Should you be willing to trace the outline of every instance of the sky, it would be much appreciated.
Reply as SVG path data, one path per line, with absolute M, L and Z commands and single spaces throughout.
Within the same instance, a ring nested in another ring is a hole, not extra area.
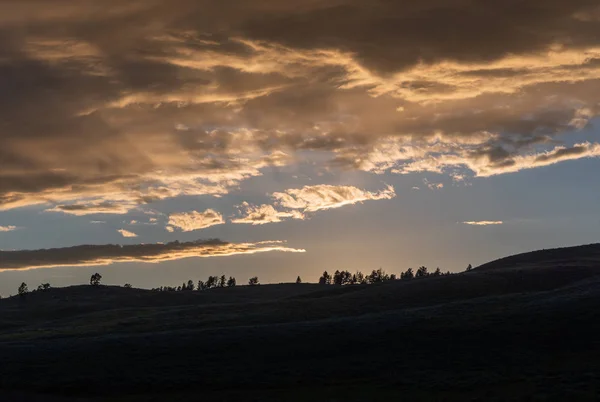
M 223 274 L 236 276 L 239 284 L 256 275 L 264 283 L 317 280 L 322 271 L 382 269 L 393 274 L 423 265 L 454 272 L 511 254 L 537 249 L 599 242 L 600 169 L 600 8 L 596 0 L 504 0 L 422 0 L 417 2 L 338 0 L 221 0 L 0 0 L 0 295 L 14 294 L 23 280 L 32 288 L 43 282 L 64 286 L 86 283 L 94 272 L 102 273 L 104 283 L 150 288 Z

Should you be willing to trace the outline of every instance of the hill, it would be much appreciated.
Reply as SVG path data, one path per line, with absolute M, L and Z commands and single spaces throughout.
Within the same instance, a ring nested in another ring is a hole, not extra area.
M 480 270 L 505 269 L 516 268 L 520 269 L 549 267 L 554 268 L 558 266 L 570 266 L 579 268 L 584 267 L 597 267 L 600 263 L 600 243 L 587 245 L 541 250 L 514 255 L 489 262 L 476 268 Z
M 197 292 L 158 292 L 103 286 L 82 286 L 32 293 L 25 299 L 0 300 L 0 389 L 26 400 L 53 397 L 62 400 L 126 401 L 169 400 L 242 400 L 278 401 L 325 400 L 371 401 L 396 399 L 417 400 L 503 400 L 525 398 L 529 400 L 593 400 L 600 373 L 600 264 L 594 263 L 597 245 L 522 254 L 485 264 L 469 272 L 456 275 L 342 287 L 301 284 L 246 286 Z

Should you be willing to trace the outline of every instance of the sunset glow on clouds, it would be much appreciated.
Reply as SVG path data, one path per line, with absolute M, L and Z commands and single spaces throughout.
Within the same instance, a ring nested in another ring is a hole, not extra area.
M 462 222 L 467 225 L 478 226 L 500 225 L 504 224 L 503 223 L 502 221 L 465 221 L 467 222 Z
M 176 228 L 184 232 L 186 232 L 203 229 L 208 227 L 225 223 L 221 214 L 213 210 L 209 209 L 201 213 L 194 211 L 187 213 L 180 213 L 172 214 L 169 218 L 169 224 L 171 228 Z
M 234 223 L 260 225 L 270 223 L 276 223 L 281 222 L 286 219 L 304 219 L 304 215 L 297 211 L 286 212 L 282 211 L 278 211 L 271 205 L 252 206 L 245 201 L 240 207 L 242 217 L 231 220 Z
M 0 28 L 5 33 L 0 44 L 0 121 L 0 221 L 12 223 L 0 227 L 3 239 L 41 229 L 12 220 L 24 211 L 32 211 L 56 225 L 87 221 L 109 221 L 107 225 L 76 226 L 61 246 L 137 237 L 169 242 L 190 232 L 257 236 L 281 226 L 305 225 L 323 218 L 337 207 L 356 214 L 393 204 L 406 217 L 406 194 L 434 199 L 501 177 L 516 176 L 536 169 L 597 160 L 600 155 L 599 137 L 590 134 L 600 110 L 600 24 L 597 7 L 588 0 L 535 0 L 523 3 L 434 1 L 406 2 L 340 0 L 283 2 L 278 0 L 217 2 L 178 0 L 105 0 L 100 8 L 92 2 L 23 0 L 0 0 Z M 462 213 L 447 220 L 481 226 Z M 129 231 L 121 225 L 134 219 L 146 224 Z M 42 248 L 47 243 L 15 244 L 16 249 Z
M 300 189 L 289 189 L 282 193 L 274 193 L 272 198 L 276 199 L 278 204 L 286 208 L 297 209 L 308 212 L 331 209 L 362 202 L 369 200 L 378 200 L 391 199 L 395 197 L 394 188 L 390 186 L 379 192 L 372 192 L 364 191 L 352 186 L 341 186 L 319 185 L 317 186 L 306 186 Z
M 123 237 L 128 238 L 133 238 L 138 237 L 138 235 L 130 231 L 123 229 L 119 229 L 121 230 L 117 230 Z
M 178 242 L 165 244 L 146 244 L 123 246 L 108 245 L 104 246 L 82 246 L 45 250 L 27 251 L 0 251 L 0 271 L 21 270 L 70 266 L 97 266 L 131 262 L 156 263 L 193 257 L 213 257 L 260 253 L 274 251 L 301 253 L 305 250 L 284 247 L 280 241 L 268 242 L 233 244 L 215 240 L 182 243 Z

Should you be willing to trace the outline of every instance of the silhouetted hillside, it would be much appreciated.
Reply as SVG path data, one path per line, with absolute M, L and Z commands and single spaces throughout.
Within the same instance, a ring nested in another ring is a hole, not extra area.
M 600 266 L 600 243 L 587 245 L 541 250 L 514 255 L 489 262 L 474 269 L 481 270 L 503 269 L 514 268 L 551 267 L 561 266 L 596 267 Z
M 244 286 L 185 292 L 161 292 L 106 286 L 78 286 L 32 293 L 0 301 L 0 400 L 4 391 L 24 395 L 36 391 L 42 398 L 77 396 L 79 401 L 95 395 L 94 401 L 228 400 L 289 401 L 483 400 L 593 400 L 600 377 L 600 265 L 595 262 L 600 246 L 596 245 L 562 249 L 546 250 L 509 257 L 461 274 L 349 286 L 298 284 Z M 561 395 L 558 399 L 544 398 L 548 395 Z

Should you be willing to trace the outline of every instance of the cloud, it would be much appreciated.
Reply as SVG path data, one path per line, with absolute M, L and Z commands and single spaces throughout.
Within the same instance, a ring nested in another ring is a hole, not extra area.
M 241 182 L 296 163 L 310 151 L 322 151 L 333 158 L 321 161 L 325 169 L 356 169 L 373 173 L 456 172 L 488 177 L 597 155 L 597 143 L 572 144 L 562 133 L 584 129 L 599 114 L 600 52 L 598 6 L 588 0 L 532 0 L 525 6 L 494 1 L 471 2 L 426 0 L 417 2 L 335 0 L 329 1 L 299 0 L 289 4 L 274 0 L 255 2 L 231 0 L 227 4 L 184 0 L 106 0 L 101 11 L 88 2 L 30 0 L 0 3 L 0 60 L 0 74 L 8 84 L 0 93 L 0 210 L 34 206 L 68 215 L 123 214 L 161 200 L 187 195 L 221 197 L 239 188 Z
M 208 208 L 206 211 L 202 212 L 193 211 L 185 213 L 170 214 L 168 223 L 171 228 L 176 228 L 184 232 L 199 230 L 216 225 L 224 224 L 225 222 L 221 214 L 216 211 Z
M 479 226 L 498 225 L 502 225 L 503 223 L 503 221 L 464 221 L 463 224 L 475 226 Z
M 271 223 L 279 223 L 286 219 L 299 219 L 301 220 L 305 218 L 301 212 L 297 211 L 278 211 L 271 205 L 264 204 L 259 206 L 253 206 L 246 202 L 245 202 L 238 208 L 243 217 L 232 219 L 231 223 L 242 224 L 246 224 L 259 225 Z
M 124 229 L 120 229 L 116 231 L 119 232 L 123 237 L 128 238 L 133 238 L 138 237 L 138 235 L 130 231 Z
M 595 143 L 585 142 L 576 144 L 572 147 L 558 146 L 546 151 L 522 155 L 508 156 L 497 161 L 492 161 L 489 154 L 484 156 L 488 163 L 484 165 L 479 163 L 479 161 L 473 161 L 474 169 L 478 177 L 486 177 L 500 174 L 517 172 L 521 170 L 547 166 L 555 164 L 560 162 L 585 158 L 596 158 L 600 156 L 600 143 Z
M 314 186 L 306 186 L 300 189 L 289 189 L 284 192 L 275 192 L 270 196 L 275 200 L 276 204 L 287 210 L 278 210 L 272 205 L 264 204 L 257 206 L 244 202 L 238 208 L 241 217 L 232 219 L 231 223 L 261 225 L 271 223 L 278 223 L 288 219 L 295 219 L 302 220 L 307 219 L 306 213 L 337 208 L 370 200 L 379 200 L 395 198 L 395 192 L 392 186 L 378 192 L 371 192 L 350 186 L 316 185 Z
M 277 192 L 272 194 L 272 197 L 283 207 L 291 209 L 299 209 L 305 212 L 312 212 L 342 207 L 346 205 L 350 205 L 370 200 L 380 200 L 391 199 L 395 197 L 394 187 L 390 186 L 383 190 L 378 192 L 371 192 L 359 189 L 353 186 L 314 185 L 316 186 L 306 186 L 300 189 L 289 189 L 282 193 Z
M 157 263 L 166 261 L 197 257 L 213 257 L 260 253 L 274 251 L 302 253 L 306 250 L 285 247 L 281 241 L 250 243 L 229 243 L 214 239 L 210 240 L 189 242 L 173 242 L 165 244 L 109 245 L 87 245 L 63 248 L 36 250 L 10 251 L 0 251 L 0 271 L 76 266 L 97 266 L 128 262 L 147 263 Z
M 0 232 L 9 232 L 14 231 L 18 229 L 18 227 L 14 226 L 0 226 Z
M 89 202 L 83 201 L 85 202 L 77 202 L 70 204 L 57 205 L 44 211 L 49 212 L 60 212 L 71 215 L 80 216 L 102 214 L 126 214 L 131 209 L 135 208 L 137 205 L 132 202 L 125 202 L 119 203 L 104 201 L 95 201 Z
M 547 166 L 570 160 L 575 160 L 587 158 L 596 158 L 600 156 L 600 143 L 582 142 L 571 146 L 557 145 L 546 150 L 519 153 L 512 144 L 500 145 L 495 145 L 493 140 L 484 140 L 478 143 L 467 143 L 453 142 L 446 139 L 435 139 L 430 142 L 408 142 L 386 139 L 387 147 L 385 153 L 380 149 L 376 149 L 359 160 L 352 161 L 353 156 L 349 155 L 340 157 L 345 164 L 354 164 L 357 168 L 375 173 L 382 173 L 388 171 L 398 174 L 408 174 L 418 172 L 446 173 L 456 181 L 464 181 L 466 174 L 464 170 L 469 171 L 476 177 L 487 177 Z M 530 146 L 544 144 L 548 139 L 543 137 L 532 140 Z
M 443 183 L 433 183 L 431 182 L 426 178 L 423 179 L 423 184 L 429 188 L 431 190 L 437 190 L 445 188 Z

